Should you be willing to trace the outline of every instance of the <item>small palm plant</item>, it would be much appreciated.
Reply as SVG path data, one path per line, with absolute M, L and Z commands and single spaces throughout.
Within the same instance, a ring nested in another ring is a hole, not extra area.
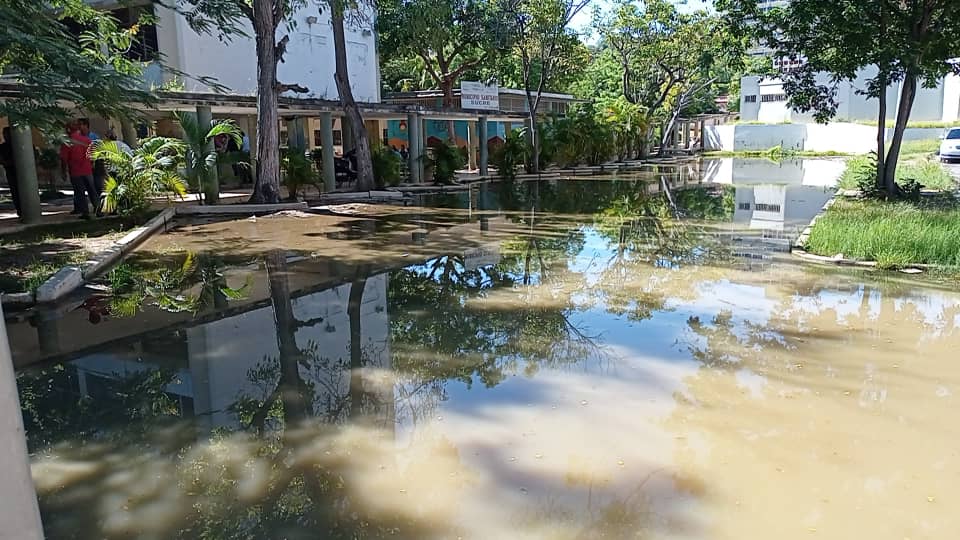
M 179 139 L 160 137 L 144 139 L 141 146 L 131 152 L 125 147 L 121 148 L 115 141 L 105 140 L 97 141 L 90 152 L 93 159 L 104 160 L 108 173 L 104 189 L 103 210 L 108 213 L 116 212 L 122 215 L 130 215 L 141 214 L 149 208 L 152 199 L 162 196 L 169 198 L 173 196 L 183 197 L 186 193 L 186 187 L 178 171 L 179 165 L 183 163 L 185 147 Z
M 187 171 L 186 175 L 190 186 L 196 189 L 203 204 L 216 204 L 219 194 L 219 185 L 217 177 L 217 168 L 219 164 L 225 163 L 226 156 L 219 155 L 215 148 L 214 141 L 217 137 L 222 135 L 233 139 L 239 147 L 242 142 L 241 129 L 231 120 L 221 120 L 212 122 L 210 126 L 201 126 L 195 114 L 178 111 L 173 113 L 184 134 L 184 142 L 187 147 Z

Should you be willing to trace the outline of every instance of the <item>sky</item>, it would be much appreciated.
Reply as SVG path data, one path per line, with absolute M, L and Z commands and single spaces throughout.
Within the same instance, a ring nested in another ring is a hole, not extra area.
M 607 11 L 613 3 L 609 0 L 591 0 L 591 2 L 579 13 L 572 20 L 571 27 L 583 33 L 586 42 L 591 44 L 596 42 L 596 36 L 589 36 L 592 19 L 594 11 L 598 9 L 602 12 Z M 673 2 L 677 5 L 680 12 L 691 12 L 700 9 L 708 9 L 712 8 L 714 0 L 676 0 Z

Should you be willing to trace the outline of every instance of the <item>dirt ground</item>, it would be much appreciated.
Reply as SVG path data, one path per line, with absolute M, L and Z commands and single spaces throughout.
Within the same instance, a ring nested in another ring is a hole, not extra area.
M 32 291 L 65 265 L 80 263 L 92 254 L 106 248 L 138 224 L 134 221 L 117 217 L 111 217 L 85 221 L 79 220 L 36 227 L 17 233 L 0 235 L 0 292 L 9 293 Z

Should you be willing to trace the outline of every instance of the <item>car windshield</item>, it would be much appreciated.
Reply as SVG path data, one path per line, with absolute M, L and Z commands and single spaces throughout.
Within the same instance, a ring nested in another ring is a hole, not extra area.
M 946 139 L 951 140 L 955 140 L 960 139 L 960 128 L 952 128 L 947 134 L 945 138 Z

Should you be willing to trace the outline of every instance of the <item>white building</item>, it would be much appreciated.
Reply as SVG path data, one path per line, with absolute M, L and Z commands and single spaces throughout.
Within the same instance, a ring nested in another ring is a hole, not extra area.
M 91 4 L 111 11 L 126 26 L 137 23 L 140 13 L 152 13 L 157 19 L 156 25 L 141 28 L 141 44 L 131 53 L 143 61 L 161 60 L 164 65 L 187 75 L 180 78 L 161 72 L 157 64 L 147 69 L 148 81 L 158 86 L 162 84 L 190 92 L 204 92 L 211 88 L 200 79 L 211 78 L 234 94 L 256 94 L 257 61 L 253 37 L 236 36 L 226 41 L 215 35 L 202 35 L 194 31 L 183 16 L 167 8 L 153 4 L 148 0 L 137 0 L 121 3 L 116 0 L 91 0 Z M 289 33 L 290 39 L 284 61 L 277 67 L 280 82 L 305 86 L 310 92 L 299 96 L 335 100 L 339 98 L 334 79 L 335 57 L 329 9 L 319 9 L 327 3 L 311 0 L 291 17 L 295 27 L 291 30 L 282 25 L 277 32 L 278 39 Z M 356 29 L 347 24 L 346 33 L 348 63 L 353 91 L 358 102 L 380 102 L 380 74 L 374 29 L 375 15 L 372 11 L 366 17 L 366 22 Z M 244 24 L 246 32 L 250 36 L 254 33 L 248 22 Z
M 773 124 L 780 123 L 809 123 L 814 121 L 812 114 L 799 112 L 788 106 L 788 98 L 783 88 L 783 81 L 778 78 L 765 78 L 757 76 L 746 76 L 741 79 L 740 111 L 742 120 Z M 919 88 L 910 117 L 910 121 L 951 122 L 960 119 L 960 77 L 951 74 L 945 77 L 933 88 Z M 876 121 L 878 113 L 878 100 L 868 98 L 858 92 L 866 87 L 866 81 L 876 75 L 876 67 L 871 67 L 862 71 L 856 80 L 841 82 L 837 91 L 838 108 L 833 120 L 838 122 L 849 121 L 855 122 Z M 894 83 L 887 90 L 887 120 L 895 120 L 900 95 L 901 83 Z M 820 74 L 817 81 L 825 85 L 828 81 L 828 74 Z

